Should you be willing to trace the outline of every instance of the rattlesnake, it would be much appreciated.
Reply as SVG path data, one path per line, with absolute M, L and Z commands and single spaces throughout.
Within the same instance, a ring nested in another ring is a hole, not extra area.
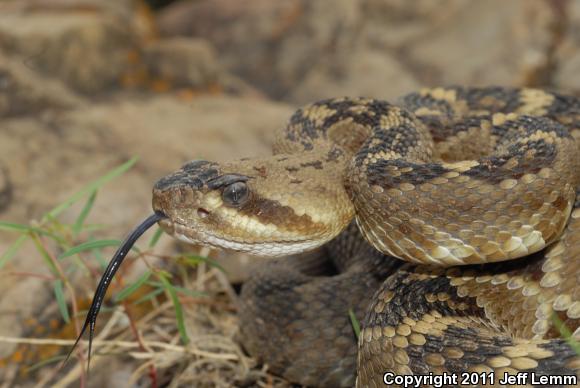
M 556 328 L 562 324 L 577 338 L 580 315 L 580 204 L 576 196 L 580 180 L 580 101 L 573 97 L 532 89 L 450 87 L 425 90 L 402 97 L 396 106 L 376 99 L 344 98 L 320 101 L 299 109 L 276 141 L 273 157 L 245 159 L 224 163 L 193 161 L 157 182 L 152 192 L 155 215 L 147 225 L 158 221 L 167 233 L 190 242 L 277 258 L 325 246 L 325 251 L 316 256 L 275 259 L 263 265 L 242 290 L 241 331 L 243 342 L 250 353 L 293 382 L 315 386 L 372 386 L 381 386 L 385 371 L 400 375 L 437 373 L 534 371 L 540 374 L 576 374 L 580 368 L 580 359 Z M 363 323 L 357 347 L 349 310 Z M 96 317 L 100 303 L 89 311 L 88 322 Z

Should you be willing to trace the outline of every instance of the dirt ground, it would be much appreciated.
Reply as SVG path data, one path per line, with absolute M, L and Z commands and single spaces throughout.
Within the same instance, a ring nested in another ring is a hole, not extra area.
M 83 187 L 134 156 L 139 158 L 135 166 L 100 189 L 86 223 L 106 225 L 92 235 L 101 238 L 119 238 L 150 213 L 151 188 L 155 180 L 191 159 L 221 160 L 268 154 L 273 136 L 299 105 L 327 97 L 362 95 L 390 100 L 421 87 L 452 84 L 469 85 L 536 86 L 580 94 L 580 2 L 561 0 L 420 1 L 390 0 L 288 0 L 280 3 L 266 0 L 184 0 L 153 10 L 142 0 L 4 0 L 0 2 L 0 221 L 43 226 L 43 215 Z M 287 386 L 244 353 L 236 339 L 236 289 L 255 259 L 239 254 L 201 251 L 220 261 L 227 274 L 203 263 L 183 274 L 168 257 L 189 249 L 163 236 L 146 263 L 173 272 L 185 288 L 207 292 L 203 297 L 182 296 L 190 345 L 180 343 L 172 304 L 161 295 L 146 308 L 133 308 L 124 303 L 97 323 L 98 338 L 109 340 L 92 360 L 90 386 L 207 386 Z M 55 300 L 55 276 L 30 238 L 0 269 L 0 387 L 77 386 L 84 380 L 81 364 L 74 358 L 64 370 L 57 371 L 58 362 L 29 366 L 67 352 L 69 343 L 36 345 L 25 339 L 74 338 L 74 324 L 64 325 Z M 94 263 L 89 263 L 96 273 L 67 275 L 71 262 L 61 264 L 81 306 L 91 297 L 101 269 Z M 132 259 L 122 272 L 127 285 L 147 269 L 145 260 Z M 0 254 L 9 251 L 19 233 L 0 228 Z M 60 223 L 75 223 L 86 198 L 59 215 Z M 60 249 L 46 242 L 48 253 L 58 257 Z M 71 240 L 78 245 L 89 236 L 81 233 Z M 106 260 L 114 250 L 106 248 L 102 253 Z M 158 341 L 174 347 L 156 348 Z

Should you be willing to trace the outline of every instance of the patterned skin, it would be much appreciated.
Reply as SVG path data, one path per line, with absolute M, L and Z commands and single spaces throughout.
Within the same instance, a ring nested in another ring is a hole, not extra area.
M 381 385 L 383 373 L 410 374 L 473 371 L 560 373 L 578 373 L 579 358 L 559 335 L 554 323 L 563 322 L 576 337 L 580 312 L 577 259 L 580 255 L 580 210 L 575 200 L 580 179 L 580 100 L 534 89 L 458 88 L 428 89 L 402 97 L 399 106 L 365 98 L 324 100 L 298 110 L 277 140 L 272 158 L 248 159 L 222 164 L 194 160 L 156 183 L 153 192 L 153 209 L 168 216 L 159 223 L 169 233 L 186 241 L 269 256 L 282 256 L 314 249 L 332 240 L 319 260 L 278 259 L 260 269 L 243 289 L 242 332 L 248 350 L 291 381 L 309 385 L 352 386 L 355 380 L 356 344 L 348 316 L 349 307 L 361 319 L 366 311 L 358 347 L 358 387 Z

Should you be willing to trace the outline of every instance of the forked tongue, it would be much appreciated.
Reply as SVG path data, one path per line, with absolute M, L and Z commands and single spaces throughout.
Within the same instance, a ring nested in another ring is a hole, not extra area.
M 139 237 L 152 226 L 166 217 L 163 213 L 157 212 L 151 215 L 135 228 L 125 239 L 113 256 L 99 282 L 94 295 L 84 323 L 80 332 L 75 342 L 70 350 L 61 367 L 65 365 L 70 356 L 85 332 L 89 327 L 89 339 L 88 356 L 87 371 L 90 365 L 91 350 L 96 320 L 107 290 L 114 276 L 124 259 Z

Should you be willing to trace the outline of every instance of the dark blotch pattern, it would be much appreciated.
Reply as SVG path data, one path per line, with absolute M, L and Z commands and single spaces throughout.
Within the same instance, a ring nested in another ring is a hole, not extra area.
M 461 299 L 457 296 L 455 288 L 451 287 L 449 279 L 445 277 L 434 277 L 427 279 L 419 280 L 408 276 L 413 270 L 413 266 L 391 276 L 383 285 L 381 290 L 386 290 L 394 292 L 394 296 L 388 304 L 383 313 L 378 314 L 370 308 L 365 319 L 365 327 L 382 326 L 389 326 L 396 327 L 401 323 L 403 318 L 407 316 L 414 320 L 420 320 L 422 316 L 432 310 L 436 310 L 440 312 L 444 315 L 456 315 L 446 302 L 439 302 L 429 303 L 425 298 L 425 294 L 449 293 L 452 299 L 458 301 Z M 483 311 L 476 309 L 472 309 L 468 312 L 477 316 L 482 316 Z M 468 302 L 475 304 L 475 298 L 467 298 Z
M 218 165 L 215 163 L 204 161 L 194 161 L 184 164 L 181 169 L 158 180 L 153 188 L 156 190 L 167 190 L 174 187 L 187 186 L 195 190 L 198 190 L 202 188 L 211 180 L 218 176 Z
M 192 161 L 183 165 L 181 169 L 173 173 L 158 180 L 153 189 L 162 191 L 174 188 L 182 188 L 186 187 L 195 190 L 199 190 L 205 187 L 211 190 L 217 189 L 226 186 L 235 182 L 244 182 L 250 179 L 248 176 L 237 174 L 228 174 L 220 175 L 217 164 L 205 161 Z
M 354 99 L 330 99 L 320 101 L 312 104 L 312 107 L 322 106 L 334 112 L 323 119 L 322 125 L 317 126 L 314 117 L 309 117 L 308 113 L 304 110 L 300 109 L 291 117 L 286 134 L 287 139 L 293 142 L 302 144 L 305 150 L 313 150 L 313 145 L 312 141 L 320 138 L 327 139 L 327 130 L 335 124 L 341 121 L 349 119 L 355 124 L 375 128 L 380 126 L 381 116 L 390 114 L 395 107 L 387 102 L 380 100 L 370 100 L 365 103 L 366 109 L 362 110 L 350 110 L 356 106 L 361 106 L 361 101 Z M 410 121 L 414 120 L 413 115 L 406 111 L 400 110 L 401 120 L 406 120 Z
M 376 129 L 372 134 L 365 142 L 355 157 L 355 166 L 361 166 L 366 159 L 370 156 L 393 152 L 399 155 L 399 158 L 403 158 L 412 150 L 420 144 L 420 136 L 416 127 L 409 124 L 403 124 L 389 129 L 380 128 Z
M 327 154 L 326 159 L 327 162 L 333 162 L 337 160 L 344 155 L 344 153 L 341 149 L 337 147 L 333 147 Z
M 505 141 L 513 141 L 519 139 L 523 139 L 534 134 L 539 131 L 542 132 L 553 133 L 560 138 L 571 138 L 571 135 L 568 129 L 563 125 L 551 119 L 544 117 L 528 116 L 524 115 L 519 117 L 515 120 L 511 120 L 501 125 L 492 127 L 492 133 L 497 136 L 505 136 Z
M 375 293 L 374 302 L 369 308 L 363 324 L 363 328 L 386 327 L 397 328 L 404 323 L 404 319 L 411 319 L 416 322 L 421 321 L 426 314 L 440 314 L 444 317 L 453 317 L 464 324 L 457 324 L 450 322 L 437 327 L 440 334 L 424 333 L 425 344 L 420 345 L 409 344 L 404 350 L 409 358 L 408 366 L 416 374 L 427 374 L 433 371 L 432 356 L 443 357 L 444 361 L 442 368 L 453 373 L 460 373 L 476 365 L 492 366 L 496 357 L 506 357 L 503 349 L 517 345 L 510 333 L 501 329 L 495 330 L 476 320 L 471 321 L 471 327 L 465 327 L 465 320 L 461 321 L 461 317 L 474 317 L 485 318 L 484 310 L 476 306 L 476 298 L 471 296 L 459 297 L 456 288 L 450 284 L 450 279 L 444 276 L 434 275 L 426 279 L 422 274 L 429 274 L 430 268 L 407 266 L 388 278 Z M 550 351 L 553 356 L 536 358 L 530 355 L 538 364 L 532 371 L 541 375 L 558 375 L 575 373 L 570 367 L 568 363 L 578 357 L 572 347 L 563 339 L 557 339 L 548 342 L 536 344 L 540 348 Z M 371 355 L 376 345 L 385 346 L 388 350 L 390 338 L 373 339 L 369 345 L 365 340 L 360 351 L 363 357 L 359 359 L 359 368 L 364 368 L 365 372 L 379 375 L 387 370 L 379 368 L 381 358 L 374 359 Z M 429 302 L 426 295 L 446 295 L 447 299 L 443 301 L 437 300 Z M 387 302 L 381 302 L 381 296 L 389 292 L 393 294 Z M 462 355 L 459 357 L 446 357 L 448 351 Z M 458 309 L 450 307 L 461 303 L 469 307 Z M 376 308 L 379 303 L 387 303 L 378 313 Z
M 386 189 L 397 187 L 400 184 L 405 182 L 417 185 L 425 183 L 450 171 L 438 164 L 433 163 L 421 164 L 414 163 L 401 159 L 394 160 L 379 160 L 375 163 L 370 163 L 367 169 L 368 179 L 369 185 L 377 185 Z M 395 176 L 389 173 L 388 169 L 395 167 L 399 170 L 411 167 L 412 170 L 405 172 L 401 172 L 401 175 Z
M 308 230 L 309 228 L 316 229 L 322 229 L 321 225 L 314 223 L 309 215 L 306 214 L 298 216 L 291 207 L 281 205 L 279 202 L 262 197 L 254 193 L 248 201 L 239 208 L 239 214 L 246 216 L 250 216 L 258 219 L 261 224 L 276 224 L 280 229 L 291 230 Z
M 311 167 L 315 169 L 321 170 L 323 167 L 323 165 L 321 161 L 313 161 L 315 162 L 302 163 L 299 165 L 303 168 L 307 168 Z

